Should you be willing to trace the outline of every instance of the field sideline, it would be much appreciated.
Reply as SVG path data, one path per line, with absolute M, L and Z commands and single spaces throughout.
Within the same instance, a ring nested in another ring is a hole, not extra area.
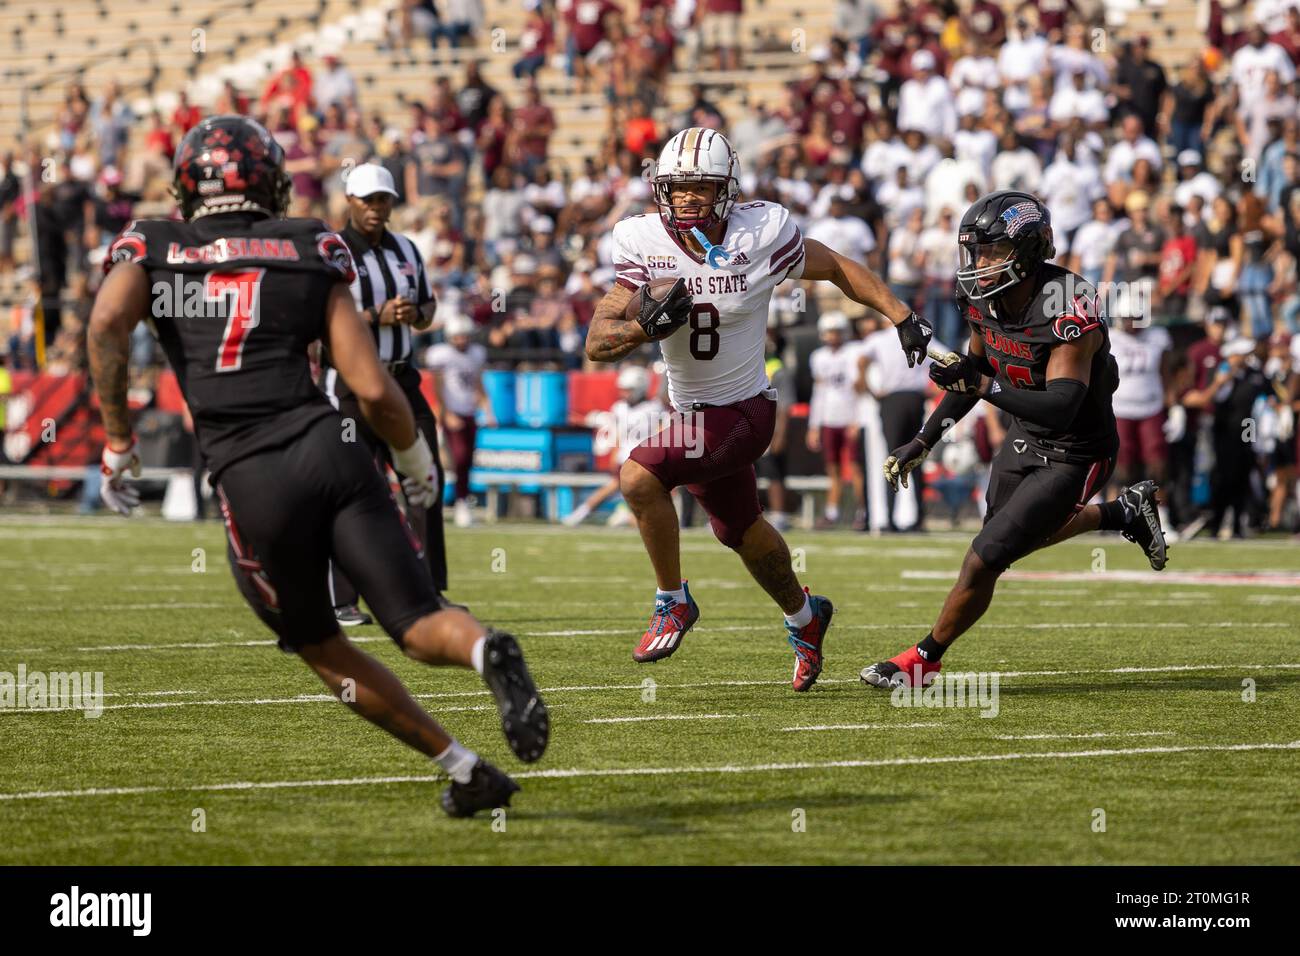
M 541 764 L 526 768 L 510 757 L 487 693 L 474 675 L 408 663 L 376 627 L 354 630 L 463 741 L 520 778 L 524 788 L 499 829 L 488 816 L 453 822 L 437 811 L 437 768 L 332 702 L 308 669 L 281 653 L 237 594 L 227 566 L 221 525 L 10 515 L 0 519 L 0 671 L 103 671 L 104 713 L 0 711 L 0 864 L 557 864 L 1070 863 L 1093 864 L 1298 864 L 1300 853 L 1300 546 L 1283 539 L 1174 546 L 1170 572 L 1266 572 L 1273 577 L 1247 583 L 1146 574 L 1139 549 L 1117 537 L 1085 536 L 1029 558 L 1016 572 L 1056 572 L 1005 581 L 989 615 L 944 661 L 951 671 L 999 672 L 998 716 L 986 720 L 978 709 L 902 707 L 856 680 L 859 669 L 924 636 L 957 569 L 969 535 L 869 537 L 847 533 L 791 534 L 807 566 L 800 578 L 837 604 L 822 682 L 807 696 L 789 690 L 792 659 L 779 615 L 730 554 L 702 530 L 683 534 L 684 566 L 703 616 L 675 657 L 655 665 L 634 665 L 630 651 L 648 616 L 653 584 L 635 532 L 519 524 L 448 531 L 454 598 L 520 638 L 553 712 L 553 744 Z M 196 809 L 203 811 L 207 832 L 191 831 Z

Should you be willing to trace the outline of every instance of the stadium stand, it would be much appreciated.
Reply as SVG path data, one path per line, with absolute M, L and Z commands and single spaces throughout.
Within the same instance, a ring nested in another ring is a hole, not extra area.
M 187 124 L 212 111 L 243 109 L 265 120 L 295 162 L 295 212 L 341 221 L 341 177 L 348 161 L 379 160 L 395 172 L 404 196 L 394 226 L 414 237 L 436 278 L 443 311 L 472 316 L 496 373 L 561 376 L 556 408 L 528 405 L 542 393 L 502 383 L 503 419 L 565 435 L 615 399 L 609 374 L 583 368 L 583 328 L 609 281 L 608 230 L 616 219 L 648 208 L 641 165 L 677 127 L 716 124 L 734 138 L 746 169 L 745 193 L 792 206 L 809 233 L 844 238 L 951 339 L 961 329 L 952 302 L 953 218 L 978 193 L 1012 184 L 1039 192 L 1055 213 L 1060 261 L 1102 284 L 1119 312 L 1142 300 L 1161 335 L 1134 333 L 1133 362 L 1154 353 L 1155 366 L 1131 373 L 1156 377 L 1165 447 L 1129 449 L 1138 463 L 1167 471 L 1177 525 L 1229 534 L 1297 526 L 1294 415 L 1300 352 L 1297 255 L 1300 16 L 1295 0 L 1221 4 L 1215 0 L 841 1 L 821 6 L 790 0 L 609 3 L 605 0 L 350 3 L 336 0 L 165 3 L 149 10 L 98 0 L 8 3 L 0 13 L 0 329 L 19 409 L 30 407 L 45 377 L 82 371 L 79 340 L 104 245 L 130 216 L 169 215 L 167 155 Z M 785 288 L 772 316 L 795 407 L 794 470 L 821 480 L 819 459 L 803 448 L 802 411 L 815 386 L 807 367 L 818 316 L 846 303 Z M 1248 493 L 1214 483 L 1214 420 L 1247 406 L 1264 426 Z M 960 514 L 982 506 L 977 472 L 1001 436 L 993 414 L 964 436 L 965 450 L 931 466 Z M 142 406 L 176 416 L 176 402 L 148 339 L 140 338 L 134 384 Z M 876 530 L 907 524 L 874 503 L 858 523 Z M 863 470 L 872 471 L 876 411 L 866 402 Z M 711 48 L 739 7 L 737 53 Z

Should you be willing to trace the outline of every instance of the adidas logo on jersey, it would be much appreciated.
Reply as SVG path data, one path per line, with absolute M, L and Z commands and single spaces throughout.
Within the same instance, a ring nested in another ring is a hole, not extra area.
M 744 252 L 742 251 L 733 255 L 730 259 L 730 265 L 746 265 L 750 264 L 750 261 Z

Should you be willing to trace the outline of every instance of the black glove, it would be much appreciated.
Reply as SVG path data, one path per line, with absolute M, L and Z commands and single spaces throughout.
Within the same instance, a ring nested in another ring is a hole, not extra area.
M 909 368 L 914 367 L 925 359 L 933 331 L 929 324 L 913 311 L 908 317 L 896 326 L 902 347 L 908 361 Z
M 651 340 L 666 338 L 688 321 L 693 303 L 683 278 L 678 278 L 663 300 L 657 300 L 652 297 L 648 286 L 643 286 L 641 292 L 642 297 L 640 311 L 637 321 Z
M 921 465 L 931 450 L 918 436 L 903 446 L 893 451 L 884 463 L 884 473 L 887 480 L 896 493 L 901 480 L 902 487 L 908 487 L 908 476 L 910 472 Z
M 982 386 L 982 373 L 979 364 L 968 355 L 962 355 L 955 353 L 948 353 L 944 362 L 933 361 L 929 369 L 929 377 L 938 387 L 947 391 L 970 395 L 978 394 Z

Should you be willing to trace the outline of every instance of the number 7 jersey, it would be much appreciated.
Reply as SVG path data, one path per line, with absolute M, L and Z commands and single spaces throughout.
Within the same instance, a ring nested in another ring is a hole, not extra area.
M 104 265 L 106 272 L 119 262 L 134 262 L 146 269 L 149 288 L 147 321 L 171 364 L 192 415 L 200 449 L 215 479 L 226 466 L 255 453 L 287 443 L 319 419 L 335 413 L 312 379 L 307 347 L 324 333 L 327 299 L 335 282 L 351 282 L 355 272 L 347 246 L 325 223 L 314 219 L 275 219 L 243 212 L 210 216 L 193 221 L 141 220 L 130 223 L 111 245 Z
M 667 369 L 669 397 L 675 408 L 686 409 L 694 404 L 727 405 L 746 400 L 771 387 L 765 369 L 765 343 L 770 301 L 774 288 L 787 278 L 799 279 L 804 268 L 804 240 L 788 210 L 778 204 L 760 201 L 737 205 L 727 219 L 725 236 L 718 246 L 728 254 L 728 261 L 716 268 L 687 248 L 655 213 L 636 216 L 618 222 L 613 231 L 613 259 L 618 283 L 633 292 L 654 279 L 683 277 L 694 302 L 688 324 L 660 342 Z

